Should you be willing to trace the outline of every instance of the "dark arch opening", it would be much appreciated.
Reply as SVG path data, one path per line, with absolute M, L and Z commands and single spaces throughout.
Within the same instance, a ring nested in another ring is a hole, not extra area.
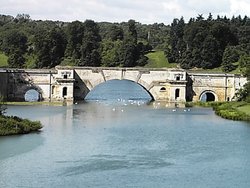
M 167 88 L 163 87 L 159 90 L 162 91 L 166 91 L 166 89 Z
M 214 99 L 216 99 L 214 94 L 213 93 L 208 91 L 208 92 L 203 93 L 201 96 L 200 101 L 207 102 L 212 102 L 216 100 Z
M 179 98 L 180 94 L 180 89 L 176 89 L 175 92 L 175 99 Z
M 40 94 L 37 90 L 33 89 L 30 89 L 26 91 L 24 95 L 24 100 L 28 102 L 39 101 L 41 98 Z
M 63 90 L 63 94 L 62 95 L 63 97 L 67 96 L 67 87 L 64 87 Z
M 98 85 L 89 92 L 85 98 L 85 100 L 98 100 L 103 101 L 101 100 L 109 101 L 130 100 L 135 100 L 152 101 L 154 100 L 153 96 L 142 86 L 139 84 L 133 81 L 127 80 L 119 80 L 113 79 L 115 80 L 110 80 L 106 82 L 102 83 Z

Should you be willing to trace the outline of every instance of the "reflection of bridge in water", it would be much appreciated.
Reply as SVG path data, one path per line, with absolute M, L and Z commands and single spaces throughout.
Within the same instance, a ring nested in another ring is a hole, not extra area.
M 134 68 L 118 68 L 96 67 L 61 67 L 59 66 L 54 69 L 36 69 L 32 70 L 18 69 L 2 69 L 0 72 L 0 82 L 1 86 L 0 90 L 0 94 L 9 100 L 16 101 L 23 101 L 25 93 L 31 89 L 35 89 L 39 94 L 39 98 L 42 100 L 54 101 L 73 100 L 82 100 L 93 88 L 102 83 L 107 81 L 116 79 L 121 80 L 130 80 L 140 85 L 149 93 L 153 100 L 173 102 L 198 101 L 204 99 L 207 101 L 229 101 L 233 100 L 238 89 L 240 89 L 246 82 L 246 78 L 233 74 L 217 74 L 194 73 L 179 69 L 172 69 Z

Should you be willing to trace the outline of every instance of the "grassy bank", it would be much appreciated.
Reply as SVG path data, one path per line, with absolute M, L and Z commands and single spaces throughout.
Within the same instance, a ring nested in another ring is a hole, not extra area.
M 15 116 L 8 116 L 0 115 L 0 136 L 12 135 L 21 134 L 25 134 L 36 131 L 39 131 L 42 127 L 41 123 L 38 121 L 31 121 L 27 119 L 23 119 Z
M 245 102 L 198 102 L 194 103 L 187 103 L 187 106 L 197 106 L 208 107 L 212 107 L 217 115 L 223 118 L 233 120 L 250 121 L 250 104 Z
M 151 52 L 146 55 L 149 59 L 148 61 L 150 62 L 144 67 L 151 68 L 164 68 L 162 67 L 171 68 L 176 68 L 177 66 L 177 64 L 173 63 L 170 64 L 165 56 L 164 51 L 160 50 L 156 51 L 153 51 Z
M 8 61 L 7 63 L 8 58 L 4 53 L 0 51 L 0 67 L 8 67 Z

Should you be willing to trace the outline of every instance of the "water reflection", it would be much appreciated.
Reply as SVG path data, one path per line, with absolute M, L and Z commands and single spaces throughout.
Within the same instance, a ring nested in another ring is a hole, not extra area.
M 116 102 L 122 102 L 141 101 L 151 101 L 152 99 L 149 93 L 142 87 L 138 84 L 134 82 L 127 80 L 110 80 L 97 86 L 86 96 L 85 100 L 92 100 L 90 101 L 97 100 L 105 100 Z

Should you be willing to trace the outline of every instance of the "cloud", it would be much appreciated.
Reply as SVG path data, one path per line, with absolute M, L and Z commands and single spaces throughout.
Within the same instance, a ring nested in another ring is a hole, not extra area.
M 154 0 L 156 1 L 148 0 L 69 0 L 25 0 L 26 1 L 18 0 L 6 0 L 1 3 L 0 10 L 1 14 L 6 14 L 15 16 L 19 13 L 23 13 L 30 14 L 32 19 L 72 21 L 77 20 L 83 21 L 87 19 L 91 19 L 95 21 L 102 21 L 117 22 L 128 21 L 129 19 L 133 19 L 142 23 L 156 23 L 154 22 L 170 24 L 174 18 L 179 18 L 183 15 L 186 21 L 191 17 L 195 17 L 199 14 L 203 14 L 206 15 L 211 12 L 214 16 L 221 15 L 225 15 L 229 16 L 242 14 L 243 15 L 250 15 L 250 4 L 249 0 L 211 0 L 207 1 L 195 0 Z

